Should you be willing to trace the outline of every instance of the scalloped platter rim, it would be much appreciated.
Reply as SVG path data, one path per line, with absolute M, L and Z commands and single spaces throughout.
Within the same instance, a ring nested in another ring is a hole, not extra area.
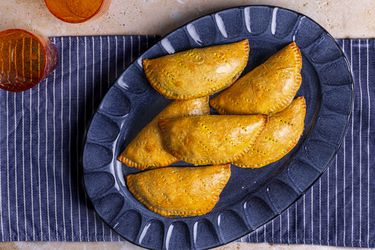
M 353 80 L 346 58 L 332 36 L 318 24 L 306 16 L 287 9 L 271 6 L 258 5 L 230 8 L 201 17 L 183 26 L 169 34 L 148 50 L 128 67 L 107 93 L 92 120 L 86 135 L 83 156 L 84 186 L 88 195 L 100 217 L 125 239 L 143 247 L 154 249 L 204 249 L 222 245 L 239 238 L 255 230 L 275 217 L 295 202 L 324 172 L 340 147 L 347 129 L 353 106 Z M 261 63 L 268 57 L 290 42 L 295 41 L 300 48 L 303 56 L 302 85 L 298 95 L 304 95 L 307 103 L 307 110 L 304 134 L 299 143 L 290 153 L 280 160 L 261 169 L 242 169 L 232 166 L 232 177 L 221 195 L 221 199 L 212 212 L 203 216 L 180 218 L 167 218 L 149 211 L 133 197 L 127 189 L 124 178 L 128 174 L 137 171 L 123 165 L 115 159 L 137 133 L 159 112 L 170 102 L 156 92 L 147 82 L 142 67 L 142 58 L 153 58 L 192 48 L 238 41 L 248 37 L 250 44 L 250 58 L 245 73 Z

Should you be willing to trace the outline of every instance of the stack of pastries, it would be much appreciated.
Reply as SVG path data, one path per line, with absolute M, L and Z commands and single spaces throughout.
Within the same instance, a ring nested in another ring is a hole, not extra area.
M 189 50 L 153 59 L 143 59 L 143 67 L 148 81 L 158 92 L 173 101 L 150 122 L 124 150 L 118 158 L 123 164 L 143 171 L 126 176 L 127 186 L 134 197 L 152 211 L 166 217 L 203 215 L 211 211 L 218 201 L 220 195 L 230 178 L 231 172 L 230 164 L 243 168 L 260 168 L 280 159 L 294 148 L 303 132 L 306 110 L 305 97 L 295 97 L 301 85 L 302 58 L 298 46 L 293 42 L 279 51 L 262 64 L 240 78 L 242 72 L 247 64 L 249 55 L 249 46 L 248 39 L 233 43 Z M 193 166 L 169 166 L 180 161 L 195 165 Z M 210 106 L 216 110 L 219 115 L 210 115 Z

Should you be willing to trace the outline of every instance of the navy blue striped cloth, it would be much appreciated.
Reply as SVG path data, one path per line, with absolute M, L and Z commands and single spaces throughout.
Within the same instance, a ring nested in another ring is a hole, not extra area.
M 106 91 L 120 73 L 143 51 L 159 39 L 154 36 L 101 36 L 99 37 L 65 37 L 53 38 L 53 42 L 57 45 L 60 57 L 57 69 L 50 77 L 33 89 L 16 94 L 0 90 L 0 241 L 116 241 L 122 239 L 101 221 L 92 208 L 81 187 L 81 167 L 79 162 L 84 132 L 89 119 L 95 110 Z M 375 161 L 374 157 L 375 131 L 374 111 L 375 93 L 375 40 L 338 40 L 351 62 L 355 83 L 355 101 L 353 119 L 344 143 L 335 160 L 328 170 L 302 198 L 281 215 L 255 232 L 241 239 L 241 241 L 256 242 L 317 244 L 322 245 L 375 247 Z

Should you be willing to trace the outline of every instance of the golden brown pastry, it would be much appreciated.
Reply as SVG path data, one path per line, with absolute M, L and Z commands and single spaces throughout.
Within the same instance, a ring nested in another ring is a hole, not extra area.
M 128 188 L 135 198 L 152 211 L 161 215 L 170 217 L 179 216 L 185 217 L 202 215 L 211 211 L 219 200 L 219 196 L 229 180 L 231 174 L 230 165 L 226 165 L 199 167 L 170 167 L 158 169 L 128 175 L 126 179 Z
M 242 77 L 226 90 L 221 93 L 210 101 L 211 106 L 215 108 L 220 114 L 271 114 L 279 112 L 288 106 L 292 101 L 300 87 L 302 79 L 300 73 L 302 66 L 302 59 L 300 51 L 296 44 L 293 42 L 272 56 L 264 63 Z
M 245 116 L 235 115 L 205 115 L 201 116 L 195 116 L 162 120 L 159 121 L 159 125 L 162 131 L 163 140 L 164 144 L 169 152 L 179 159 L 196 165 L 215 164 L 222 164 L 232 162 L 239 158 L 250 149 L 256 138 L 264 128 L 266 123 L 266 116 L 262 115 L 249 115 Z
M 155 168 L 163 166 L 167 166 L 179 160 L 164 149 L 158 123 L 159 119 L 171 118 L 176 117 L 192 115 L 198 115 L 209 114 L 210 111 L 208 103 L 208 97 L 203 97 L 201 98 L 183 101 L 175 101 L 171 103 L 162 111 L 145 127 L 141 131 L 137 136 L 125 149 L 117 159 L 129 166 L 137 168 L 141 170 Z
M 270 117 L 265 128 L 258 137 L 252 149 L 239 159 L 233 162 L 235 165 L 245 168 L 259 168 L 274 162 L 282 158 L 294 148 L 303 132 L 304 128 L 304 123 L 306 111 L 306 105 L 304 97 L 298 97 L 284 110 Z
M 218 91 L 227 87 L 235 81 L 240 75 L 247 63 L 248 59 L 249 48 L 248 39 L 239 42 L 202 48 L 193 49 L 154 59 L 144 59 L 143 64 L 144 70 L 147 78 L 153 87 L 160 93 L 170 99 L 190 99 L 210 95 Z

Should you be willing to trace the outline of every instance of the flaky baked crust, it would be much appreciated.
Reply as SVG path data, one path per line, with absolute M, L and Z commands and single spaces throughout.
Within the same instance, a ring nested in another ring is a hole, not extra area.
M 159 119 L 171 118 L 185 116 L 209 114 L 210 110 L 208 102 L 208 97 L 204 97 L 195 99 L 183 101 L 174 101 L 171 103 L 162 111 L 147 125 L 139 133 L 136 138 L 132 140 L 130 144 L 125 149 L 117 159 L 128 166 L 137 168 L 141 170 L 167 166 L 179 160 L 179 159 L 175 157 L 166 151 L 162 142 L 161 134 L 158 124 Z
M 276 161 L 282 158 L 294 148 L 298 142 L 303 132 L 306 112 L 306 103 L 304 97 L 297 97 L 287 108 L 280 112 L 271 116 L 268 121 L 265 128 L 258 137 L 254 145 L 249 152 L 245 154 L 239 159 L 233 162 L 235 165 L 245 168 L 260 168 Z
M 229 44 L 219 45 L 202 48 L 193 49 L 153 59 L 143 59 L 143 66 L 146 76 L 151 85 L 160 93 L 170 99 L 190 99 L 210 95 L 231 85 L 240 75 L 247 64 L 249 51 L 249 44 L 247 39 L 239 42 Z
M 241 78 L 232 85 L 210 101 L 211 106 L 217 110 L 220 114 L 274 114 L 286 108 L 291 103 L 300 87 L 302 80 L 300 72 L 302 67 L 302 58 L 300 50 L 296 44 L 293 42 L 272 56 L 265 62 Z
M 219 200 L 219 196 L 229 180 L 231 174 L 230 165 L 199 167 L 171 167 L 151 170 L 134 174 L 127 175 L 126 182 L 129 190 L 133 196 L 150 210 L 163 216 L 171 217 L 180 216 L 184 217 L 193 216 L 197 216 L 205 214 L 211 211 Z
M 236 160 L 249 150 L 256 138 L 264 128 L 266 123 L 267 117 L 263 115 L 204 115 L 202 116 L 192 116 L 188 117 L 167 119 L 159 121 L 159 125 L 162 131 L 163 142 L 167 150 L 177 158 L 189 163 L 197 165 L 216 164 L 225 164 Z

